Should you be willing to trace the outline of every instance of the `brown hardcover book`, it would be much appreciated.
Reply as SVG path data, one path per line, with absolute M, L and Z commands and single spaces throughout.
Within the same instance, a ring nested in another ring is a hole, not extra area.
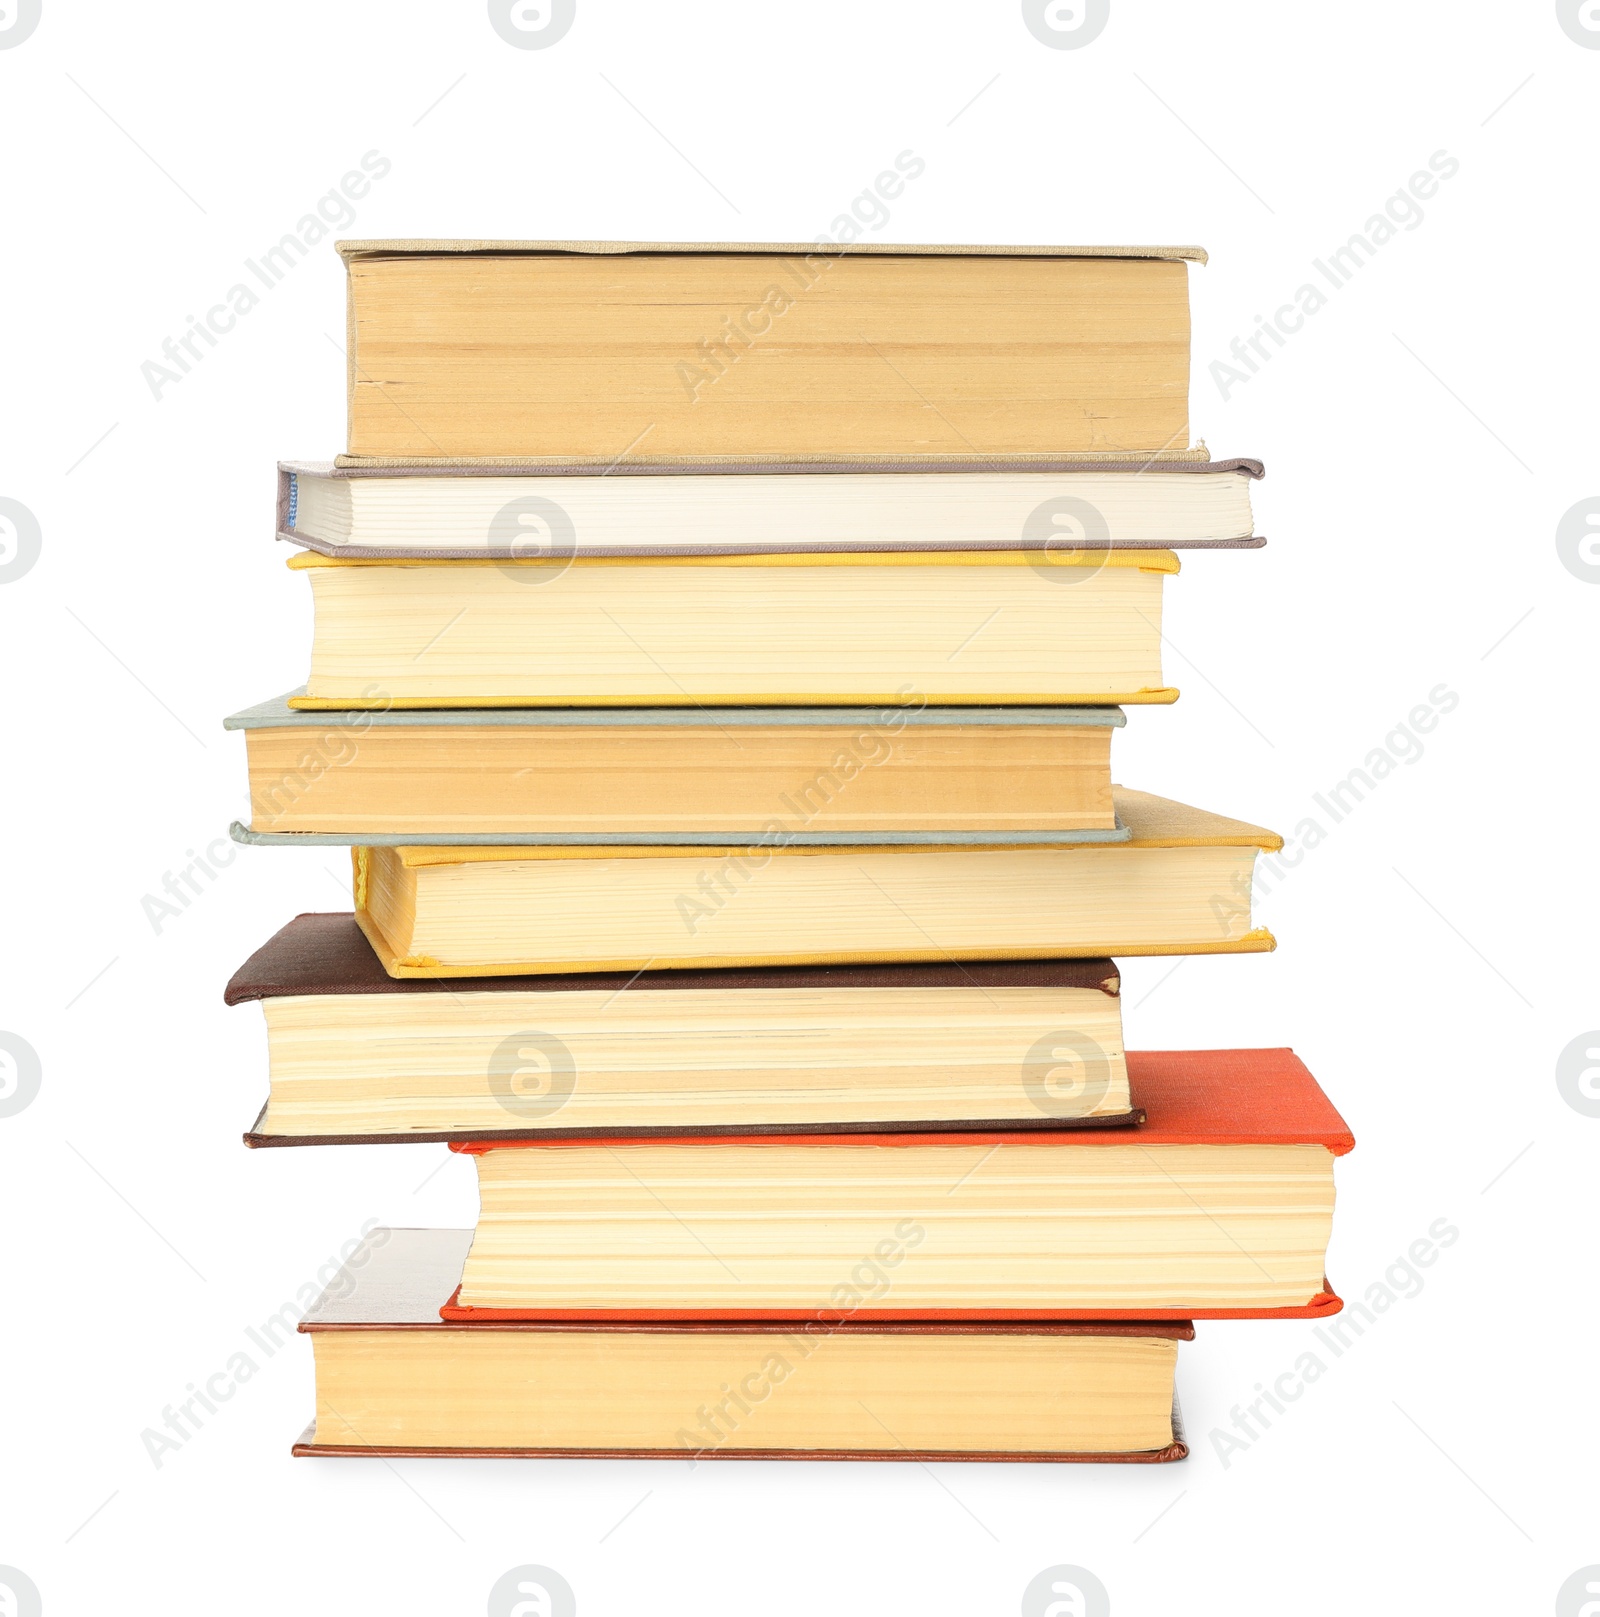
M 646 1138 L 691 1134 L 1101 1127 L 1137 1124 L 1121 1039 L 1119 977 L 1110 960 L 959 962 L 442 979 L 389 977 L 349 913 L 298 916 L 243 965 L 226 988 L 227 1003 L 261 1001 L 268 1034 L 271 1097 L 245 1143 L 256 1146 L 592 1136 Z
M 906 456 L 1086 455 L 1101 458 L 1187 453 L 1190 326 L 1186 260 L 1204 260 L 1199 248 L 934 247 L 858 243 L 847 250 L 808 244 L 688 244 L 455 241 L 360 241 L 339 244 L 348 269 L 349 456 L 365 460 L 587 460 L 602 466 L 629 458 L 855 459 Z
M 373 1230 L 304 1320 L 316 1361 L 317 1417 L 293 1451 L 296 1456 L 581 1457 L 705 1459 L 842 1459 L 1153 1463 L 1187 1455 L 1173 1394 L 1177 1343 L 1194 1335 L 1188 1322 L 1042 1325 L 818 1322 L 796 1326 L 739 1323 L 450 1325 L 440 1321 L 439 1306 L 456 1286 L 471 1235 L 466 1230 Z

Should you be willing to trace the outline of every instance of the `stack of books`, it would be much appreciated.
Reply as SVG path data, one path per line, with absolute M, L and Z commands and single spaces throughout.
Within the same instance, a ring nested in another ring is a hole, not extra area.
M 1251 916 L 1251 870 L 1271 831 L 1114 784 L 1110 750 L 1127 708 L 1175 701 L 1161 669 L 1161 595 L 1183 549 L 1257 547 L 1249 492 L 1262 467 L 1189 447 L 1187 262 L 1198 250 L 367 242 L 342 246 L 349 277 L 349 454 L 282 467 L 278 527 L 311 585 L 317 627 L 306 685 L 227 721 L 247 737 L 252 843 L 351 845 L 353 911 L 298 916 L 238 970 L 226 995 L 264 1010 L 271 1085 L 251 1146 L 440 1142 L 474 1160 L 482 1198 L 476 1230 L 375 1230 L 303 1322 L 316 1352 L 317 1416 L 296 1453 L 1171 1460 L 1187 1453 L 1173 1395 L 1177 1347 L 1198 1320 L 1313 1317 L 1340 1307 L 1324 1277 L 1337 1157 L 1354 1141 L 1290 1050 L 1124 1052 L 1117 956 L 1254 952 L 1275 946 Z

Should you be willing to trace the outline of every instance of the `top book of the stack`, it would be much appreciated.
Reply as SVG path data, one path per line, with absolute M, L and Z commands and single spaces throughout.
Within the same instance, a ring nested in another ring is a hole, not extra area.
M 848 463 L 862 469 L 945 463 L 1205 461 L 1206 449 L 1189 443 L 1190 324 L 1186 262 L 1205 260 L 1200 248 L 854 245 L 845 251 L 811 244 L 694 244 L 450 241 L 364 241 L 339 244 L 348 270 L 349 439 L 344 465 L 568 466 Z

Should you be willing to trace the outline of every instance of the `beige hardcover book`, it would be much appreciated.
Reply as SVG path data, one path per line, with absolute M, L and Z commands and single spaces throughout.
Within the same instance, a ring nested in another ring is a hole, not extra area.
M 565 1324 L 447 1325 L 437 1313 L 459 1279 L 471 1232 L 374 1228 L 302 1322 L 316 1355 L 316 1419 L 293 1451 L 298 1456 L 364 1455 L 770 1459 L 1164 1462 L 1187 1455 L 1172 1391 L 1177 1342 L 1194 1336 L 1190 1323 L 896 1324 Z
M 417 710 L 336 714 L 294 709 L 280 699 L 230 717 L 225 724 L 247 735 L 252 837 L 313 836 L 350 841 L 492 841 L 495 836 L 571 843 L 756 838 L 778 816 L 802 842 L 921 839 L 1115 840 L 1109 741 L 1124 717 L 1118 708 L 731 708 L 714 715 L 700 708 Z
M 591 460 L 602 465 L 626 458 L 857 458 L 1007 455 L 1137 457 L 1189 452 L 1188 396 L 1190 331 L 1186 260 L 1203 260 L 1199 248 L 953 247 L 862 245 L 364 241 L 340 244 L 349 274 L 349 456 L 360 460 Z
M 1267 541 L 1255 533 L 1250 485 L 1265 474 L 1260 461 L 1151 458 L 1139 462 L 939 457 L 914 460 L 674 463 L 624 461 L 611 468 L 586 464 L 402 466 L 299 461 L 279 463 L 277 536 L 304 549 L 365 559 L 428 558 L 754 554 L 1105 549 L 1254 549 Z

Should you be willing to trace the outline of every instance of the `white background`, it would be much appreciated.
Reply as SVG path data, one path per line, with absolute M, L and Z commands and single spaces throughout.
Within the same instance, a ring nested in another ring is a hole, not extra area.
M 566 1576 L 582 1612 L 1016 1611 L 1028 1581 L 1057 1562 L 1091 1568 L 1117 1612 L 1549 1611 L 1564 1580 L 1600 1555 L 1593 1481 L 1597 1120 L 1561 1099 L 1556 1056 L 1594 1025 L 1594 587 L 1559 561 L 1557 521 L 1595 488 L 1594 121 L 1600 57 L 1563 33 L 1552 4 L 1286 6 L 1112 0 L 1109 26 L 1082 49 L 1044 47 L 1012 3 L 676 5 L 580 0 L 571 33 L 548 49 L 511 48 L 477 4 L 128 5 L 47 0 L 34 35 L 1 55 L 0 494 L 25 504 L 43 531 L 38 565 L 0 588 L 6 720 L 0 1023 L 39 1052 L 42 1091 L 1 1125 L 0 1557 L 38 1585 L 47 1610 L 478 1612 L 506 1568 L 542 1562 Z M 1194 1457 L 1167 1468 L 292 1461 L 287 1450 L 312 1411 L 311 1351 L 299 1338 L 268 1359 L 244 1334 L 285 1304 L 363 1223 L 470 1224 L 473 1170 L 438 1146 L 247 1153 L 238 1141 L 265 1094 L 260 1015 L 220 1003 L 230 971 L 293 913 L 349 903 L 343 852 L 246 849 L 157 933 L 142 902 L 243 809 L 243 744 L 219 720 L 304 678 L 310 603 L 270 533 L 273 462 L 343 447 L 342 270 L 330 246 L 317 250 L 158 402 L 140 370 L 372 150 L 393 164 L 340 235 L 773 240 L 817 237 L 905 149 L 926 159 L 878 241 L 1205 244 L 1212 263 L 1195 271 L 1194 435 L 1269 465 L 1256 499 L 1265 552 L 1192 555 L 1168 590 L 1174 708 L 1135 710 L 1117 742 L 1122 780 L 1291 832 L 1311 814 L 1329 831 L 1259 906 L 1281 943 L 1274 956 L 1125 963 L 1128 1040 L 1135 1048 L 1293 1044 L 1321 1079 L 1359 1138 L 1340 1170 L 1331 1278 L 1356 1300 L 1439 1218 L 1460 1238 L 1337 1360 L 1299 1323 L 1203 1323 L 1179 1365 Z M 1460 170 L 1252 379 L 1223 398 L 1207 367 L 1297 289 L 1441 150 Z M 1338 825 L 1315 804 L 1441 683 L 1460 702 Z M 191 1439 L 153 1464 L 141 1434 L 242 1349 L 260 1369 Z M 1219 1454 L 1232 1410 L 1313 1350 L 1329 1368 L 1257 1439 Z

